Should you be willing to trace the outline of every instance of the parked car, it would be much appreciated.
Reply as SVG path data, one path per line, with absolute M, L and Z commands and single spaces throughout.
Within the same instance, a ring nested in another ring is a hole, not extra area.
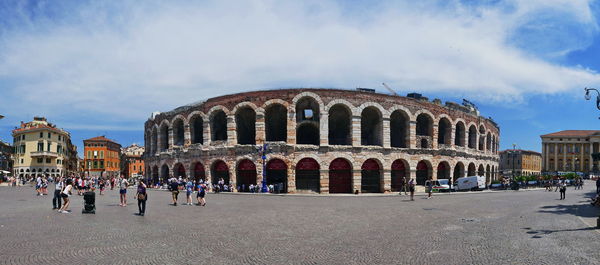
M 491 189 L 503 189 L 503 185 L 500 183 L 494 183 L 496 184 L 492 184 L 488 187 Z
M 447 179 L 439 179 L 433 181 L 433 189 L 438 191 L 441 192 L 449 192 L 450 190 L 449 180 Z
M 478 190 L 485 189 L 486 187 L 486 178 L 483 176 L 467 176 L 469 177 L 458 178 L 454 186 L 454 187 L 456 191 L 463 190 Z

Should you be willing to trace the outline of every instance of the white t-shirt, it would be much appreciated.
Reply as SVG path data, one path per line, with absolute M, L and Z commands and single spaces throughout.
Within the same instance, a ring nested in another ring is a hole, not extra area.
M 70 196 L 70 194 L 69 194 L 72 188 L 72 185 L 67 185 L 63 191 L 62 193 L 68 195 L 66 196 Z
M 120 189 L 127 189 L 128 183 L 126 179 L 122 179 L 120 183 Z

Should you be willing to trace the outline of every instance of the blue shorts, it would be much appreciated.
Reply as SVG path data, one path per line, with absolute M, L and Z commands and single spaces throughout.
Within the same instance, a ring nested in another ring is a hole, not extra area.
M 186 191 L 186 195 L 189 196 L 192 194 L 192 191 Z
M 119 193 L 120 191 L 120 194 L 126 194 L 127 190 L 125 189 L 120 189 Z

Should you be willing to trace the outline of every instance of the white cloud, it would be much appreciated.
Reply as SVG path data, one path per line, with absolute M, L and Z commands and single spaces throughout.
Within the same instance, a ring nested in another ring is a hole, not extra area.
M 284 2 L 258 1 L 218 1 L 197 3 L 166 1 L 85 4 L 77 7 L 64 7 L 63 18 L 27 19 L 27 27 L 7 29 L 0 42 L 0 88 L 7 97 L 7 109 L 15 113 L 25 106 L 47 115 L 85 117 L 89 121 L 111 124 L 116 122 L 145 120 L 153 110 L 167 110 L 194 101 L 223 94 L 270 87 L 377 87 L 384 81 L 401 91 L 445 92 L 500 101 L 513 100 L 532 93 L 558 93 L 600 84 L 600 75 L 590 70 L 559 65 L 551 59 L 588 45 L 598 29 L 587 1 L 554 0 L 550 1 L 514 1 L 472 6 L 455 1 L 440 7 L 432 3 L 420 4 L 382 2 L 376 5 L 356 7 L 328 1 Z M 586 34 L 569 36 L 570 30 L 554 33 L 561 22 Z M 553 45 L 532 45 L 533 50 L 523 43 L 547 42 Z M 566 35 L 574 40 L 555 43 Z M 553 21 L 549 28 L 544 28 L 544 21 Z

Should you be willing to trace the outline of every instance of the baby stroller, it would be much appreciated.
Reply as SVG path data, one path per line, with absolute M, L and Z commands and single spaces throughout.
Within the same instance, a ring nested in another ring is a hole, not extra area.
M 82 210 L 82 214 L 95 214 L 95 209 L 96 211 L 95 204 L 95 192 L 91 191 L 87 191 L 89 192 L 85 192 L 83 196 L 84 202 L 84 207 Z

